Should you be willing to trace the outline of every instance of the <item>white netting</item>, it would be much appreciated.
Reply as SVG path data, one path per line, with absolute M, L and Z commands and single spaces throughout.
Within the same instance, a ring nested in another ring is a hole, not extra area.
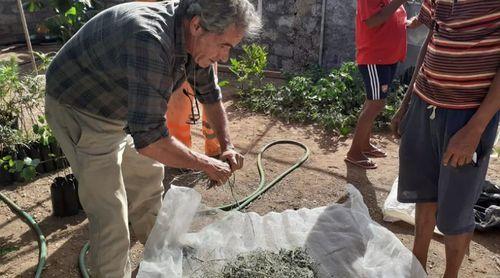
M 239 254 L 259 249 L 273 251 L 303 247 L 319 266 L 320 277 L 425 277 L 425 273 L 416 259 L 394 234 L 371 219 L 366 206 L 363 202 L 361 194 L 352 186 L 348 184 L 349 200 L 344 204 L 334 204 L 330 206 L 311 209 L 288 210 L 281 213 L 272 212 L 262 216 L 255 213 L 229 212 L 218 212 L 212 215 L 197 216 L 201 196 L 193 189 L 174 186 L 168 191 L 154 228 L 147 242 L 143 260 L 140 266 L 138 277 L 188 277 L 199 276 L 199 272 L 209 264 L 212 268 L 220 267 L 226 262 Z

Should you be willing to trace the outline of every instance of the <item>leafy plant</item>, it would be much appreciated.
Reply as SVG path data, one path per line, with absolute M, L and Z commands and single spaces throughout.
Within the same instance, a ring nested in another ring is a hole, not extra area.
M 41 144 L 45 146 L 49 146 L 49 144 L 57 142 L 53 134 L 52 135 L 52 131 L 46 122 L 45 117 L 40 115 L 39 117 L 38 115 L 38 122 L 36 123 L 32 126 L 34 134 L 37 136 L 37 141 L 41 143 Z
M 39 105 L 43 98 L 45 90 L 45 80 L 43 75 L 37 75 L 31 74 L 21 75 L 16 61 L 13 59 L 6 62 L 0 63 L 0 125 L 2 128 L 0 135 L 3 139 L 0 146 L 4 146 L 9 142 L 16 144 L 25 142 L 23 141 L 15 142 L 15 140 L 23 138 L 29 140 L 31 136 L 31 122 L 34 122 L 34 114 L 40 109 Z M 9 135 L 14 137 L 7 138 Z
M 13 57 L 10 61 L 6 62 L 0 64 L 0 124 L 9 125 L 13 125 L 16 115 L 19 111 L 17 106 L 15 93 L 21 88 L 21 84 L 19 78 L 19 70 L 16 62 Z
M 56 53 L 57 52 L 52 52 L 46 53 L 34 51 L 35 56 L 42 62 L 40 63 L 42 64 L 38 65 L 38 70 L 41 72 L 45 72 L 47 69 L 53 58 Z
M 264 70 L 267 65 L 267 52 L 265 48 L 257 44 L 252 44 L 250 45 L 244 45 L 242 46 L 244 53 L 240 57 L 240 59 L 231 58 L 230 61 L 231 66 L 230 67 L 231 72 L 236 75 L 236 82 L 241 92 L 254 89 L 252 88 L 260 87 L 264 76 Z
M 48 0 L 49 5 L 56 14 L 44 20 L 44 25 L 48 30 L 50 34 L 59 38 L 63 42 L 67 41 L 91 18 L 99 11 L 102 6 L 101 2 L 96 0 Z M 43 9 L 45 5 L 44 1 L 38 0 L 27 0 L 24 5 L 29 12 L 34 12 Z
M 39 113 L 40 103 L 44 97 L 45 80 L 43 75 L 39 75 L 29 74 L 21 75 L 16 61 L 12 59 L 6 62 L 0 63 L 0 152 L 4 155 L 0 160 L 0 166 L 4 170 L 10 173 L 15 173 L 27 181 L 32 180 L 36 174 L 36 168 L 39 164 L 41 160 L 28 157 L 24 154 L 20 156 L 16 153 L 27 148 L 33 140 L 39 140 L 43 143 L 47 143 L 54 141 L 53 137 L 45 122 L 44 117 L 38 117 L 38 123 L 35 119 L 35 115 Z M 35 128 L 31 125 L 35 122 Z
M 6 171 L 10 173 L 19 173 L 24 180 L 29 181 L 33 179 L 36 175 L 36 168 L 41 161 L 38 159 L 31 159 L 29 156 L 21 160 L 15 160 L 12 156 L 8 155 L 1 158 L 0 162 L 0 166 Z
M 7 125 L 4 125 L 0 124 L 0 151 L 13 151 L 15 150 L 15 146 L 19 144 L 24 144 L 28 141 L 26 139 L 18 129 L 15 129 Z
M 316 123 L 328 129 L 335 129 L 342 135 L 346 135 L 353 131 L 365 99 L 364 86 L 356 65 L 352 62 L 344 63 L 340 68 L 332 69 L 329 73 L 325 73 L 321 68 L 312 68 L 299 75 L 287 74 L 288 78 L 286 84 L 278 88 L 271 83 L 262 84 L 265 63 L 254 62 L 258 60 L 263 61 L 268 60 L 260 56 L 266 55 L 257 44 L 250 47 L 243 47 L 244 52 L 240 59 L 231 59 L 231 70 L 236 76 L 236 81 L 241 104 L 253 111 L 257 111 L 276 116 L 292 122 L 309 123 Z M 390 93 L 386 108 L 377 122 L 377 126 L 385 127 L 398 107 L 406 87 L 397 83 L 393 92 Z

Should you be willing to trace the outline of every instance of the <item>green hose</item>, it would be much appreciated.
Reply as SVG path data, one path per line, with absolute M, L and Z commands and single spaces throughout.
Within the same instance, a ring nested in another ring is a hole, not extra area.
M 0 192 L 0 200 L 4 202 L 11 210 L 28 224 L 34 231 L 37 234 L 38 238 L 37 237 L 39 248 L 39 254 L 38 263 L 35 274 L 35 278 L 41 277 L 41 274 L 45 265 L 47 254 L 47 250 L 46 241 L 44 236 L 37 222 L 33 219 L 31 215 L 28 214 L 20 208 L 17 205 L 4 195 Z
M 90 247 L 90 245 L 88 241 L 83 247 L 80 252 L 78 262 L 79 267 L 81 275 L 84 278 L 89 278 L 90 276 L 88 272 L 88 270 L 85 263 L 85 256 L 88 251 Z
M 256 199 L 278 183 L 286 176 L 299 167 L 309 158 L 310 152 L 307 146 L 299 142 L 291 140 L 279 140 L 270 143 L 263 147 L 258 154 L 257 161 L 257 166 L 259 174 L 260 180 L 258 188 L 252 193 L 246 197 L 240 200 L 233 203 L 221 206 L 216 209 L 227 211 L 232 210 L 241 210 L 245 208 Z M 298 146 L 304 149 L 305 153 L 301 159 L 296 163 L 268 184 L 265 184 L 265 175 L 262 164 L 262 156 L 265 151 L 271 147 L 279 144 L 289 144 Z
M 257 160 L 257 164 L 260 180 L 258 188 L 254 192 L 242 199 L 233 203 L 221 206 L 216 209 L 227 211 L 232 210 L 241 210 L 245 208 L 272 187 L 279 183 L 282 179 L 302 165 L 309 157 L 310 151 L 307 146 L 299 142 L 291 140 L 279 140 L 270 143 L 263 147 L 258 154 Z M 301 159 L 268 184 L 265 184 L 265 175 L 262 164 L 262 156 L 265 151 L 271 147 L 279 144 L 289 144 L 301 147 L 305 152 Z M 82 278 L 90 278 L 85 262 L 85 256 L 89 249 L 89 243 L 87 242 L 82 249 L 79 256 L 79 266 Z

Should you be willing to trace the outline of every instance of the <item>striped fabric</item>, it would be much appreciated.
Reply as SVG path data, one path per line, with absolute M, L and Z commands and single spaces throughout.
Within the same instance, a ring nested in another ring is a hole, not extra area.
M 372 100 L 377 100 L 381 99 L 380 95 L 380 91 L 381 85 L 380 85 L 378 73 L 376 65 L 367 65 L 368 70 L 370 78 L 371 89 L 372 95 Z
M 434 34 L 429 42 L 423 64 L 417 77 L 414 89 L 417 94 L 427 102 L 438 107 L 454 109 L 465 109 L 478 107 L 487 94 L 492 81 L 497 71 L 500 67 L 500 0 L 424 0 L 418 19 L 430 29 L 434 29 Z

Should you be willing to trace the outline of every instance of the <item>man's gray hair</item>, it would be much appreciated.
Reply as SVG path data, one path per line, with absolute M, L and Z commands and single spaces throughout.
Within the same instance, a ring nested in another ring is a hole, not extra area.
M 254 7 L 248 0 L 181 0 L 179 8 L 184 11 L 187 17 L 191 18 L 195 16 L 199 16 L 201 25 L 206 31 L 217 33 L 223 33 L 231 24 L 235 24 L 237 28 L 245 32 L 246 37 L 253 37 L 257 36 L 261 27 L 261 20 Z

